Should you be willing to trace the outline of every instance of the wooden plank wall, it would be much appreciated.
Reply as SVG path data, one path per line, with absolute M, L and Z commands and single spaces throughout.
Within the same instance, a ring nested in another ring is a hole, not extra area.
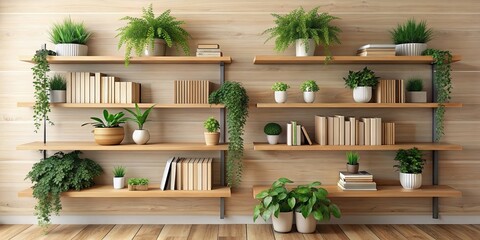
M 480 70 L 479 49 L 480 2 L 475 0 L 443 1 L 428 0 L 380 1 L 327 0 L 309 1 L 266 0 L 224 1 L 217 0 L 195 1 L 175 1 L 153 1 L 156 14 L 169 8 L 178 19 L 186 21 L 185 27 L 193 37 L 189 44 L 194 49 L 197 43 L 219 43 L 225 55 L 233 56 L 234 63 L 227 66 L 226 80 L 241 82 L 247 89 L 251 102 L 274 102 L 270 86 L 277 81 L 285 81 L 293 87 L 289 91 L 289 102 L 302 102 L 299 84 L 306 79 L 316 79 L 321 88 L 316 101 L 333 102 L 351 102 L 351 92 L 343 87 L 343 77 L 351 70 L 362 69 L 364 65 L 315 65 L 305 66 L 283 65 L 252 65 L 253 56 L 273 54 L 273 42 L 264 43 L 266 36 L 261 35 L 262 31 L 274 25 L 271 13 L 286 13 L 300 5 L 310 10 L 314 5 L 342 19 L 334 22 L 344 31 L 340 36 L 343 44 L 332 48 L 333 55 L 352 55 L 358 47 L 364 44 L 389 42 L 389 30 L 408 18 L 425 19 L 435 30 L 435 38 L 429 46 L 449 50 L 464 57 L 462 62 L 453 65 L 453 102 L 464 102 L 464 108 L 448 109 L 446 115 L 446 136 L 442 141 L 463 144 L 465 151 L 440 153 L 440 184 L 448 184 L 463 191 L 462 199 L 440 199 L 441 214 L 463 215 L 480 213 L 480 197 L 478 176 L 480 172 L 479 147 L 480 86 L 477 82 Z M 106 0 L 102 1 L 86 0 L 80 1 L 25 0 L 0 2 L 0 130 L 0 215 L 31 215 L 35 200 L 17 198 L 17 192 L 31 184 L 23 178 L 41 155 L 34 151 L 15 151 L 15 146 L 22 143 L 42 140 L 42 135 L 33 133 L 32 109 L 15 107 L 18 101 L 33 101 L 30 65 L 16 60 L 21 55 L 30 55 L 44 43 L 49 41 L 47 32 L 51 25 L 70 15 L 74 20 L 81 21 L 94 33 L 89 45 L 89 55 L 123 55 L 123 50 L 117 50 L 116 29 L 124 25 L 120 17 L 138 15 L 142 7 L 148 5 L 151 1 Z M 319 180 L 326 184 L 336 184 L 338 171 L 345 167 L 344 152 L 256 152 L 252 150 L 252 141 L 266 141 L 262 130 L 267 121 L 283 123 L 295 119 L 305 124 L 308 130 L 313 135 L 314 115 L 344 114 L 358 116 L 379 116 L 399 124 L 398 141 L 429 141 L 431 134 L 431 109 L 369 110 L 261 109 L 250 108 L 245 138 L 247 150 L 244 159 L 245 167 L 243 183 L 226 202 L 227 215 L 250 215 L 255 202 L 251 197 L 251 186 L 255 184 L 268 184 L 279 177 L 287 177 L 299 183 Z M 55 71 L 100 71 L 130 81 L 140 81 L 144 87 L 144 100 L 173 104 L 173 81 L 184 79 L 207 79 L 218 83 L 218 66 L 166 65 L 132 65 L 127 68 L 121 65 L 59 65 L 51 67 Z M 176 214 L 217 214 L 218 199 L 101 199 L 65 199 L 62 214 Z M 137 153 L 85 152 L 85 156 L 96 160 L 107 171 L 97 182 L 107 184 L 111 182 L 113 165 L 127 165 L 127 177 L 148 177 L 153 182 L 159 182 L 165 161 L 169 156 L 219 156 L 216 152 L 199 153 L 191 152 L 143 152 Z M 146 126 L 152 134 L 152 141 L 203 141 L 202 121 L 210 116 L 218 116 L 218 110 L 175 110 L 155 110 Z M 337 201 L 345 214 L 428 214 L 431 208 L 431 199 L 351 199 Z M 101 110 L 54 109 L 51 115 L 55 125 L 47 131 L 50 140 L 92 140 L 91 128 L 79 126 Z M 361 152 L 361 168 L 372 172 L 379 183 L 398 184 L 398 174 L 392 168 L 394 152 Z M 370 65 L 382 78 L 396 78 L 423 77 L 429 85 L 430 66 Z M 431 161 L 427 162 L 423 184 L 430 184 Z M 283 54 L 289 55 L 295 54 L 292 47 Z M 130 133 L 135 126 L 128 125 Z M 316 54 L 323 54 L 318 48 Z

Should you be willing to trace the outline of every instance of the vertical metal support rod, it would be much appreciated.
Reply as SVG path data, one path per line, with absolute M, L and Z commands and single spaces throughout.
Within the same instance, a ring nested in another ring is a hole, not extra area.
M 226 140 L 226 121 L 225 119 L 226 115 L 225 108 L 221 108 L 223 109 L 220 109 L 220 142 L 225 144 Z M 221 151 L 220 154 L 220 182 L 221 186 L 225 186 L 225 151 Z M 220 84 L 223 85 L 225 81 L 225 66 L 224 62 L 220 62 Z M 220 219 L 224 219 L 225 217 L 225 200 L 222 196 L 220 199 Z
M 434 150 L 433 152 L 432 150 L 432 185 L 438 185 L 438 174 L 439 176 L 438 167 L 439 152 Z M 432 88 L 432 93 L 431 99 L 433 103 L 437 102 L 437 90 L 435 84 L 435 64 L 431 64 L 431 75 L 432 82 L 431 84 Z M 432 200 L 432 218 L 434 219 L 438 219 L 439 217 L 439 201 L 438 197 L 433 197 Z M 436 130 L 435 114 L 436 115 L 437 108 L 433 108 L 432 111 L 432 142 L 436 142 L 435 141 L 437 137 Z
M 45 146 L 47 139 L 47 129 L 46 125 L 47 123 L 46 118 L 47 117 L 43 116 L 43 142 Z M 47 155 L 47 151 L 45 150 L 43 150 L 43 159 L 46 159 Z

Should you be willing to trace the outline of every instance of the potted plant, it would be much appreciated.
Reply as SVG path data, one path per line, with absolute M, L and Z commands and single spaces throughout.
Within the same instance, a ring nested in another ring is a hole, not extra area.
M 377 86 L 379 77 L 375 76 L 374 72 L 366 67 L 359 71 L 355 72 L 350 70 L 348 76 L 343 78 L 345 81 L 345 86 L 353 90 L 353 97 L 355 102 L 363 103 L 370 102 L 372 95 L 372 88 Z
M 59 74 L 55 74 L 54 76 L 50 78 L 49 84 L 50 92 L 50 103 L 65 103 L 66 101 L 66 82 L 65 78 L 61 75 Z
M 270 188 L 259 193 L 254 197 L 260 201 L 254 208 L 254 223 L 258 217 L 263 218 L 266 222 L 270 217 L 272 220 L 273 228 L 276 232 L 285 233 L 290 232 L 292 228 L 293 216 L 293 211 L 292 211 L 295 206 L 296 200 L 292 195 L 290 191 L 286 189 L 285 185 L 288 183 L 293 183 L 292 181 L 286 178 L 280 178 L 272 184 Z
M 341 212 L 337 205 L 333 204 L 330 199 L 327 199 L 328 191 L 323 188 L 319 187 L 322 184 L 319 182 L 313 182 L 307 185 L 300 185 L 291 191 L 296 200 L 295 212 L 295 216 L 297 231 L 301 233 L 311 233 L 315 231 L 317 221 L 329 221 L 332 214 L 336 218 L 341 218 Z
M 431 40 L 433 34 L 433 30 L 427 27 L 426 21 L 420 21 L 418 24 L 415 19 L 409 19 L 403 24 L 398 24 L 396 28 L 390 31 L 393 40 L 396 45 L 396 56 L 420 56 L 427 48 L 427 42 Z
M 308 80 L 302 83 L 300 88 L 303 93 L 304 101 L 307 103 L 313 103 L 315 99 L 315 92 L 319 91 L 319 88 L 317 84 L 314 80 Z
M 145 144 L 149 141 L 150 137 L 149 131 L 145 129 L 143 129 L 143 127 L 151 111 L 155 105 L 153 105 L 142 113 L 137 103 L 135 103 L 135 111 L 134 111 L 127 109 L 124 110 L 128 111 L 132 116 L 133 114 L 134 118 L 126 118 L 129 120 L 136 122 L 138 125 L 138 129 L 134 131 L 132 137 L 135 143 L 141 145 Z
M 356 174 L 356 172 L 357 174 L 359 169 L 359 165 L 358 161 L 359 159 L 359 154 L 355 152 L 348 152 L 346 153 L 347 161 L 347 172 Z
M 220 133 L 217 131 L 220 129 L 220 125 L 218 121 L 213 117 L 209 117 L 204 123 L 204 128 L 206 129 L 206 133 L 205 131 L 204 134 L 206 145 L 217 145 L 219 142 Z
M 329 13 L 318 13 L 318 7 L 315 8 L 308 12 L 307 12 L 301 7 L 285 15 L 273 14 L 271 15 L 275 17 L 275 27 L 265 30 L 262 34 L 270 34 L 269 38 L 265 42 L 275 37 L 275 51 L 282 52 L 295 42 L 296 48 L 296 56 L 314 56 L 315 45 L 322 45 L 327 53 L 326 55 L 329 55 L 329 46 L 335 43 L 341 43 L 337 35 L 342 31 L 338 27 L 331 25 L 331 21 L 340 18 L 327 14 Z
M 272 123 L 267 123 L 264 127 L 264 132 L 267 136 L 267 139 L 268 143 L 273 145 L 277 144 L 279 139 L 279 135 L 282 133 L 282 129 L 280 125 L 276 123 L 270 122 Z
M 90 37 L 91 33 L 87 31 L 83 23 L 77 23 L 71 20 L 70 16 L 69 18 L 64 19 L 63 23 L 54 24 L 50 32 L 50 39 L 55 45 L 55 49 L 56 55 L 61 56 L 86 56 L 88 52 L 88 47 L 86 44 Z
M 395 159 L 399 163 L 393 166 L 400 172 L 400 182 L 404 189 L 416 189 L 421 187 L 422 183 L 422 172 L 424 167 L 425 161 L 422 157 L 421 151 L 416 148 L 413 148 L 405 150 L 403 149 L 398 150 Z
M 407 91 L 406 98 L 407 102 L 414 103 L 426 103 L 427 101 L 427 92 L 423 90 L 423 81 L 420 79 L 415 79 L 417 78 L 408 80 L 407 87 Z
M 131 191 L 148 191 L 148 187 L 149 179 L 145 178 L 130 178 L 128 181 L 128 190 Z
M 123 189 L 125 186 L 125 178 L 124 180 L 125 172 L 125 167 L 121 166 L 115 166 L 113 170 L 113 176 L 114 174 L 113 183 L 114 189 Z
M 143 8 L 143 14 L 141 18 L 126 16 L 120 20 L 128 20 L 127 25 L 118 29 L 119 32 L 116 37 L 120 37 L 118 46 L 119 50 L 125 43 L 126 48 L 125 53 L 125 65 L 128 65 L 132 50 L 134 50 L 137 55 L 154 56 L 164 56 L 166 51 L 166 46 L 170 47 L 174 46 L 178 48 L 179 45 L 187 56 L 190 50 L 188 43 L 189 33 L 180 26 L 185 23 L 170 15 L 170 10 L 167 10 L 158 16 L 156 18 L 153 12 L 152 4 L 150 4 L 148 8 Z
M 271 89 L 274 91 L 274 97 L 276 102 L 279 103 L 285 103 L 287 100 L 287 89 L 291 88 L 290 87 L 288 84 L 281 82 L 275 82 Z
M 90 118 L 96 122 L 86 123 L 82 124 L 82 126 L 88 125 L 92 125 L 95 127 L 94 132 L 94 138 L 96 143 L 100 145 L 115 145 L 119 144 L 123 141 L 124 137 L 124 128 L 119 124 L 124 124 L 127 120 L 127 118 L 124 118 L 124 113 L 120 112 L 115 114 L 110 114 L 106 108 L 103 112 L 103 116 L 105 121 L 97 117 L 92 117 Z

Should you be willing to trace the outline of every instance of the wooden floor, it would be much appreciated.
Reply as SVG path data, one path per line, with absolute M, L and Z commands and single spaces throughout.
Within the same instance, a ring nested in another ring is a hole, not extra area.
M 480 239 L 480 225 L 318 225 L 316 234 L 301 234 L 294 231 L 287 234 L 281 234 L 273 232 L 271 225 L 260 225 L 52 225 L 48 230 L 48 234 L 44 235 L 42 229 L 36 225 L 0 225 L 0 239 L 28 240 L 32 239 L 64 240 L 73 239 L 77 240 L 84 239 L 110 239 L 115 240 L 132 239 L 137 240 L 156 239 L 175 240 L 179 239 L 186 240 L 201 240 L 205 239 L 232 240 L 288 240 L 347 239 L 390 239 L 394 240 L 407 239 Z

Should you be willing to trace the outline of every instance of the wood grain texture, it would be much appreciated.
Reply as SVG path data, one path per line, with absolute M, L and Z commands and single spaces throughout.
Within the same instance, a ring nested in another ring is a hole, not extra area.
M 274 236 L 273 231 L 271 226 L 266 224 L 257 224 L 253 225 L 249 224 L 248 226 L 247 224 L 247 239 L 250 240 L 257 240 L 274 239 Z
M 381 239 L 390 240 L 405 240 L 409 239 L 404 236 L 399 232 L 391 225 L 367 225 L 367 226 L 375 235 Z
M 436 108 L 440 105 L 436 103 L 285 103 L 281 104 L 275 103 L 257 103 L 256 106 L 258 108 L 336 108 L 334 109 L 341 108 Z M 464 105 L 461 103 L 445 103 L 444 106 L 448 108 L 462 107 Z
M 133 239 L 133 238 L 137 233 L 141 227 L 143 225 L 135 225 L 127 224 L 125 225 L 115 225 L 110 231 L 103 239 L 104 240 L 129 239 Z
M 217 225 L 193 225 L 190 230 L 189 237 L 188 235 L 188 240 L 204 239 L 207 240 L 215 240 L 219 239 L 219 226 Z
M 221 144 L 208 146 L 203 143 L 150 143 L 143 145 L 130 144 L 110 145 L 99 145 L 94 142 L 69 142 L 63 141 L 65 142 L 48 142 L 45 144 L 42 142 L 35 142 L 23 144 L 18 146 L 16 150 L 50 150 L 61 151 L 76 150 L 99 151 L 218 151 L 227 150 L 229 145 L 225 144 Z
M 6 239 L 9 239 L 19 234 L 23 231 L 27 229 L 33 225 L 29 225 L 25 224 L 23 225 L 0 225 L 0 236 L 1 236 Z
M 93 240 L 102 239 L 113 229 L 114 225 L 105 224 L 103 225 L 89 225 L 84 228 L 76 235 L 71 239 L 74 240 Z
M 13 240 L 27 240 L 46 239 L 46 234 L 55 232 L 54 230 L 58 227 L 60 226 L 51 224 L 47 229 L 43 229 L 39 226 L 37 225 L 33 225 L 11 238 Z
M 357 240 L 363 239 L 376 240 L 380 240 L 380 238 L 375 235 L 367 226 L 358 224 L 360 225 L 340 225 L 340 227 L 347 236 L 351 239 Z
M 332 59 L 327 61 L 325 56 L 293 57 L 295 56 L 278 56 L 272 55 L 270 56 L 255 56 L 253 63 L 256 64 L 324 64 L 328 61 L 328 64 L 430 64 L 433 62 L 433 58 L 429 56 L 384 56 L 380 57 L 374 56 L 332 56 Z M 452 62 L 456 62 L 461 60 L 461 56 L 456 55 L 452 57 Z
M 350 150 L 365 151 L 395 151 L 401 149 L 407 149 L 415 147 L 421 150 L 428 150 L 449 151 L 462 150 L 462 146 L 454 144 L 436 143 L 426 143 L 416 142 L 414 143 L 398 143 L 394 145 L 371 145 L 367 146 L 361 145 L 320 145 L 316 144 L 310 145 L 293 146 L 289 146 L 285 144 L 277 144 L 273 145 L 266 143 L 254 143 L 254 150 L 261 151 L 346 151 Z
M 324 224 L 320 224 L 322 225 L 317 225 L 316 233 L 313 235 L 318 236 L 319 239 L 332 240 L 347 240 L 349 239 L 345 233 L 343 231 L 338 225 Z M 304 237 L 308 240 L 308 235 Z
M 165 225 L 157 239 L 160 240 L 186 240 L 188 237 L 192 227 L 192 225 L 185 225 L 183 224 L 179 225 Z
M 394 228 L 404 236 L 408 239 L 420 239 L 435 240 L 431 236 L 414 225 L 393 225 Z
M 231 57 L 226 56 L 220 57 L 200 57 L 178 56 L 169 56 L 149 57 L 143 56 L 145 57 L 132 57 L 130 60 L 130 64 L 218 64 L 222 62 L 225 63 L 231 63 L 232 61 Z M 48 56 L 47 61 L 52 64 L 124 64 L 125 61 L 123 56 Z M 33 64 L 32 56 L 21 56 L 20 61 L 28 62 Z
M 193 109 L 216 108 L 214 109 L 220 108 L 224 108 L 224 104 L 168 104 L 146 103 L 138 104 L 139 108 L 149 108 L 153 105 L 156 105 L 152 108 L 157 109 L 161 108 L 164 109 Z M 111 104 L 102 103 L 98 104 L 83 104 L 61 103 L 52 103 L 50 106 L 54 108 L 89 108 L 87 109 L 96 108 L 105 109 L 105 108 L 109 109 L 122 108 L 135 108 L 135 104 L 123 104 L 119 103 Z M 33 107 L 34 103 L 32 102 L 20 102 L 16 104 L 19 107 Z
M 142 225 L 138 232 L 136 234 L 133 240 L 146 240 L 157 239 L 164 226 L 162 225 Z

